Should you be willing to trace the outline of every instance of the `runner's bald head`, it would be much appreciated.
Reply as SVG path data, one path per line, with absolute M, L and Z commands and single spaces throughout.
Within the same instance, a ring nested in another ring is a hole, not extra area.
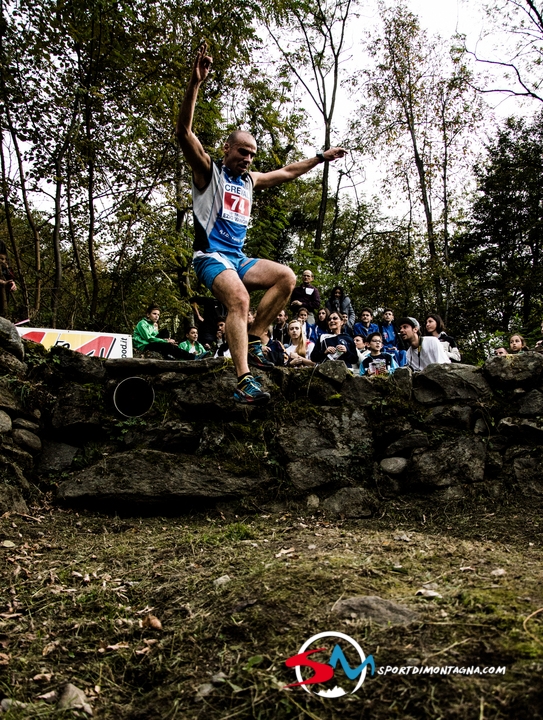
M 254 137 L 248 132 L 240 130 L 235 130 L 227 138 L 226 142 L 230 147 L 239 143 L 251 142 L 255 142 Z

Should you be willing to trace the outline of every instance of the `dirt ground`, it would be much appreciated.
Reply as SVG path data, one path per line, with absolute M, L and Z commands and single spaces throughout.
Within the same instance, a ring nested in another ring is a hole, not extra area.
M 62 509 L 45 504 L 31 509 L 30 515 L 4 515 L 0 520 L 1 595 L 0 600 L 0 697 L 16 700 L 2 718 L 76 717 L 73 710 L 58 710 L 52 700 L 67 682 L 84 691 L 95 718 L 173 720 L 249 718 L 263 719 L 412 718 L 534 719 L 543 717 L 543 585 L 541 504 L 489 501 L 476 507 L 395 501 L 382 507 L 379 516 L 368 520 L 337 522 L 292 506 L 279 512 L 211 510 L 181 517 L 124 517 Z M 378 666 L 506 668 L 505 674 L 368 674 L 358 692 L 338 698 L 322 698 L 286 685 L 297 680 L 285 663 L 311 636 L 324 631 L 340 631 L 354 638 Z M 339 618 L 334 609 L 340 599 L 365 595 L 390 599 L 418 613 L 418 620 L 407 626 L 384 626 L 361 620 Z

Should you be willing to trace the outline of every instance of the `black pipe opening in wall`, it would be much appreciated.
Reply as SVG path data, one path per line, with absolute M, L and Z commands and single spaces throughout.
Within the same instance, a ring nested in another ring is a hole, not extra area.
M 125 379 L 118 384 L 114 391 L 113 400 L 116 409 L 123 415 L 130 418 L 142 416 L 151 409 L 155 398 L 155 393 L 151 384 L 142 378 L 138 377 L 131 377 Z

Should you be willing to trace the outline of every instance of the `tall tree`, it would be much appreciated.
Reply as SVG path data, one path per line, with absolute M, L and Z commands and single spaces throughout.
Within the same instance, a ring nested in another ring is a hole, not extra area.
M 540 320 L 543 299 L 543 112 L 532 121 L 510 118 L 487 147 L 486 158 L 476 167 L 477 191 L 466 230 L 456 241 L 453 255 L 459 280 L 456 301 L 463 315 L 463 321 L 469 326 L 509 332 L 517 322 L 527 329 Z
M 355 125 L 362 149 L 372 148 L 374 155 L 383 150 L 388 154 L 387 186 L 392 182 L 401 188 L 410 203 L 415 191 L 420 201 L 425 228 L 429 268 L 433 283 L 435 305 L 445 314 L 448 306 L 448 282 L 444 282 L 448 260 L 453 182 L 451 178 L 454 163 L 465 156 L 469 135 L 476 124 L 479 106 L 469 85 L 469 73 L 459 59 L 441 52 L 442 43 L 436 39 L 432 41 L 421 28 L 417 17 L 399 2 L 392 10 L 381 5 L 382 33 L 369 42 L 369 52 L 374 61 L 374 68 L 363 73 L 365 98 L 361 102 L 360 115 Z
M 346 59 L 346 32 L 349 21 L 355 17 L 356 0 L 291 0 L 288 4 L 272 4 L 273 11 L 268 17 L 267 26 L 270 36 L 281 53 L 289 72 L 299 80 L 323 119 L 323 150 L 330 148 L 338 93 L 345 69 L 341 65 Z M 329 165 L 325 163 L 322 171 L 321 196 L 315 233 L 314 248 L 317 252 L 321 250 L 323 233 L 328 206 L 329 188 Z

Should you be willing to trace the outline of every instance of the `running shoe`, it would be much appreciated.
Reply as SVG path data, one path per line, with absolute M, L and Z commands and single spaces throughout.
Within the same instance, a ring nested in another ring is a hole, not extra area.
M 249 375 L 244 378 L 238 385 L 234 393 L 234 400 L 239 403 L 244 404 L 262 404 L 267 403 L 270 399 L 270 394 L 262 390 L 260 385 L 253 376 Z
M 274 367 L 274 364 L 266 358 L 260 341 L 249 342 L 248 351 L 248 364 L 261 369 L 270 369 Z

